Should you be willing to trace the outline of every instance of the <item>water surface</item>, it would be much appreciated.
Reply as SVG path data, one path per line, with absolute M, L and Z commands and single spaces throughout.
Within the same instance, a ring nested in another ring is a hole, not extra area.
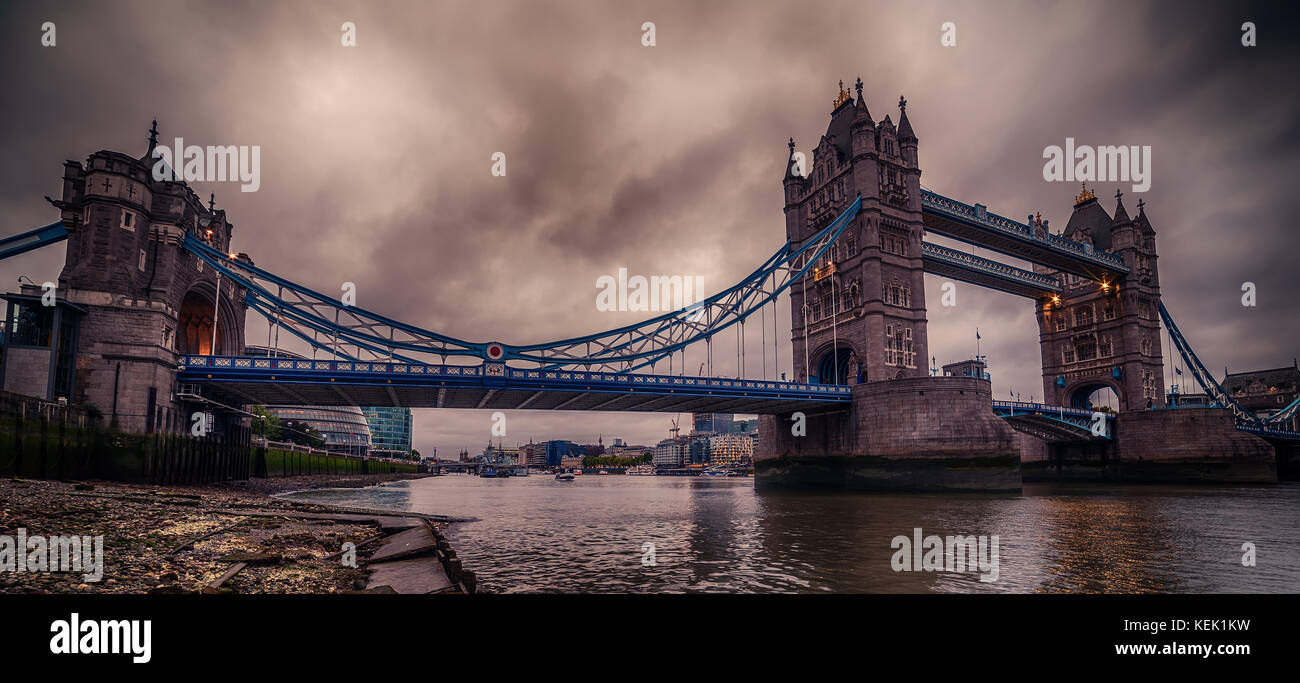
M 296 499 L 478 518 L 450 526 L 447 537 L 467 567 L 476 571 L 482 589 L 495 592 L 1187 592 L 1294 592 L 1300 589 L 1300 485 L 1246 486 L 1030 485 L 1015 495 L 960 494 L 802 493 L 755 491 L 752 478 L 581 476 L 572 482 L 559 482 L 547 475 L 502 479 L 449 475 L 364 488 L 290 493 Z M 981 583 L 978 572 L 896 572 L 891 569 L 892 538 L 911 535 L 917 526 L 927 535 L 998 535 L 999 580 Z M 1245 541 L 1256 544 L 1256 567 L 1241 565 Z M 643 543 L 654 543 L 655 566 L 643 566 Z

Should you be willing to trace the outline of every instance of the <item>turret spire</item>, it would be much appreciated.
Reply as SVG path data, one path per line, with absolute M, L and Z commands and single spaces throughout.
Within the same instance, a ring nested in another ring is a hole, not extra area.
M 898 131 L 900 140 L 915 141 L 916 137 L 906 113 L 907 100 L 901 94 L 899 99 L 900 117 Z

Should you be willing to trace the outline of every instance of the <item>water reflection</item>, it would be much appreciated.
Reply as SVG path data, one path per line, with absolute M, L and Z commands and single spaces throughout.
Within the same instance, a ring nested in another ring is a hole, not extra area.
M 309 492 L 293 496 L 338 504 L 474 517 L 479 521 L 454 525 L 447 534 L 468 567 L 475 569 L 485 590 L 510 592 L 1293 592 L 1299 584 L 1300 534 L 1291 518 L 1300 500 L 1300 487 L 1029 486 L 1019 495 L 931 495 L 756 492 L 750 479 L 589 476 L 567 483 L 540 476 L 501 480 L 452 475 L 363 489 Z M 893 572 L 891 538 L 911 535 L 918 526 L 926 536 L 999 536 L 998 581 L 981 583 L 979 572 Z M 1259 546 L 1260 566 L 1242 568 L 1240 546 L 1247 540 Z M 655 543 L 656 566 L 642 566 L 642 545 Z

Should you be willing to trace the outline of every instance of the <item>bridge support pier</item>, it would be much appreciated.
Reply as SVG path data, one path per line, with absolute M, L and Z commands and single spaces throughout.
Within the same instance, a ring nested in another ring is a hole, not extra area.
M 832 412 L 806 415 L 806 435 L 795 436 L 796 421 L 792 415 L 763 416 L 760 421 L 760 448 L 755 457 L 756 486 L 763 488 L 803 488 L 920 491 L 1018 491 L 1021 487 L 1019 439 L 1016 432 L 992 412 L 989 381 L 971 377 L 917 377 L 854 385 L 852 407 Z
M 1231 410 L 1216 408 L 1184 408 L 1175 410 L 1137 410 L 1120 413 L 1115 420 L 1113 442 L 1066 444 L 1045 444 L 1046 448 L 1024 458 L 1022 464 L 1024 481 L 1111 481 L 1133 483 L 1272 483 L 1278 481 L 1278 462 L 1273 445 L 1261 438 L 1236 430 Z

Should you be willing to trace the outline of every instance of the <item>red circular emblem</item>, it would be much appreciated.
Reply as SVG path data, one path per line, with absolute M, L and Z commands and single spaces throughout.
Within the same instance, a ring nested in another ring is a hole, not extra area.
M 500 360 L 504 355 L 504 348 L 499 344 L 494 343 L 487 346 L 487 354 L 490 360 Z

